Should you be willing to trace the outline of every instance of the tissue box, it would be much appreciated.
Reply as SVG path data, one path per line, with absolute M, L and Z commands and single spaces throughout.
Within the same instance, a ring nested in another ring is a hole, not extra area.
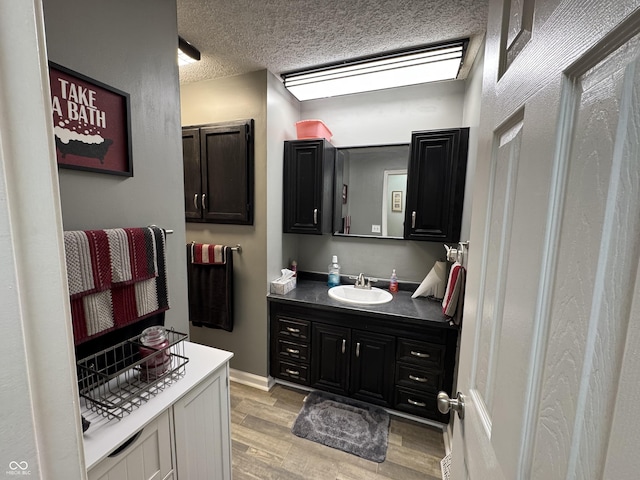
M 284 280 L 277 279 L 271 282 L 270 292 L 274 294 L 281 294 L 283 295 L 287 293 L 296 288 L 296 276 L 288 279 Z

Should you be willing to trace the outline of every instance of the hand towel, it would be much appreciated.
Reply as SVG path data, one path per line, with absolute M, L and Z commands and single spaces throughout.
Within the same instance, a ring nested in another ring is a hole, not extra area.
M 227 260 L 227 247 L 223 245 L 207 244 L 191 243 L 191 263 L 198 264 L 225 264 Z
M 194 252 L 203 251 L 210 252 L 209 248 L 193 248 L 199 244 L 188 244 L 187 249 L 187 268 L 188 288 L 189 320 L 195 326 L 202 327 L 217 328 L 229 331 L 233 330 L 234 321 L 233 310 L 233 259 L 230 247 L 226 246 L 220 246 L 223 250 L 222 255 L 225 259 L 225 263 L 203 263 L 197 256 L 194 262 Z
M 443 310 L 443 314 L 449 317 L 454 317 L 457 308 L 461 299 L 461 293 L 465 279 L 465 269 L 459 262 L 455 262 L 451 268 L 448 279 L 447 286 L 442 304 Z

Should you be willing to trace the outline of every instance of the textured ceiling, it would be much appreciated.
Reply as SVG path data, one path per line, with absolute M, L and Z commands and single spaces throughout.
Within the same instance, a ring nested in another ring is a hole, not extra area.
M 314 2 L 307 0 L 178 0 L 178 33 L 202 52 L 201 62 L 180 67 L 180 83 L 186 83 L 241 74 L 265 68 L 278 76 L 284 72 L 413 46 L 469 37 L 468 58 L 458 78 L 465 78 L 484 35 L 487 17 L 487 0 L 318 0 Z

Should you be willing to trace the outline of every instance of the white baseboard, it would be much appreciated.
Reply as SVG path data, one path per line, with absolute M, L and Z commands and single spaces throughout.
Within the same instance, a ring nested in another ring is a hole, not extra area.
M 452 422 L 450 422 L 443 430 L 443 432 L 445 452 L 447 455 L 451 453 L 452 448 L 453 435 L 452 426 Z
M 270 391 L 276 381 L 271 377 L 264 377 L 257 375 L 234 369 L 230 369 L 229 373 L 231 381 L 245 385 L 265 391 Z

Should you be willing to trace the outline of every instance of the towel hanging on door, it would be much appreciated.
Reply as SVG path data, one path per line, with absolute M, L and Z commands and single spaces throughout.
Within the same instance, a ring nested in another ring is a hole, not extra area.
M 189 312 L 189 319 L 194 326 L 201 326 L 226 330 L 231 332 L 233 327 L 233 258 L 230 247 L 222 245 L 201 244 L 193 243 L 187 245 L 187 265 Z

